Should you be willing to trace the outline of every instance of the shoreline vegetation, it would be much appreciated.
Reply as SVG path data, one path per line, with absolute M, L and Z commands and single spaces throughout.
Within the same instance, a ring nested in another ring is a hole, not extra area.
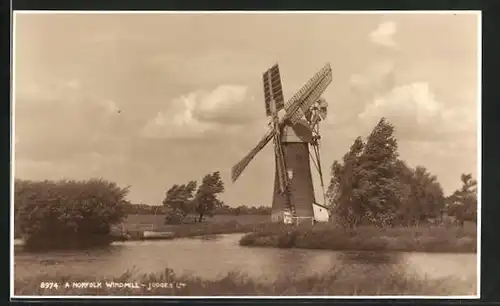
M 305 224 L 297 227 L 283 224 L 262 221 L 266 216 L 258 221 L 254 220 L 245 223 L 245 216 L 238 216 L 241 218 L 228 221 L 207 222 L 175 225 L 158 225 L 157 232 L 171 232 L 171 239 L 239 233 L 244 234 L 240 242 L 240 246 L 260 247 L 319 249 L 336 251 L 376 251 L 409 252 L 442 252 L 473 253 L 477 252 L 477 227 L 475 223 L 468 223 L 462 226 L 456 225 L 433 225 L 425 224 L 418 227 L 406 227 L 378 228 L 374 226 L 361 226 L 354 228 L 346 228 L 337 226 L 333 223 L 318 223 L 313 226 Z M 142 230 L 129 228 L 125 224 L 125 231 L 131 241 L 144 239 Z
M 313 227 L 309 226 L 295 228 L 291 226 L 270 223 L 252 224 L 243 225 L 235 221 L 218 224 L 181 225 L 169 229 L 172 235 L 170 239 L 240 233 L 245 234 L 240 241 L 240 246 L 313 249 L 319 249 L 337 251 L 381 251 L 406 252 L 473 253 L 477 252 L 477 230 L 474 224 L 462 227 L 454 226 L 447 227 L 427 226 L 408 228 L 404 227 L 390 228 L 360 227 L 351 229 L 336 227 L 329 224 L 317 224 Z M 145 240 L 136 230 L 128 241 Z
M 171 236 L 162 239 L 173 239 L 209 236 L 225 234 L 245 234 L 239 241 L 240 246 L 253 247 L 316 249 L 336 251 L 363 251 L 392 252 L 473 253 L 477 252 L 477 229 L 475 224 L 470 224 L 463 226 L 433 226 L 427 225 L 416 227 L 377 228 L 372 226 L 349 228 L 337 227 L 330 223 L 319 223 L 313 226 L 303 226 L 295 227 L 288 225 L 266 222 L 251 224 L 242 224 L 236 220 L 218 223 L 200 223 L 165 226 L 158 229 L 160 231 L 170 232 Z M 143 231 L 138 229 L 126 229 L 127 237 L 111 236 L 102 240 L 96 247 L 103 247 L 115 241 L 136 241 L 147 240 L 143 235 Z M 42 251 L 47 249 L 33 246 L 26 251 Z M 88 245 L 79 245 L 72 248 L 88 248 Z M 69 243 L 64 242 L 66 249 Z M 51 244 L 50 249 L 55 249 Z
M 412 252 L 447 253 L 477 253 L 477 229 L 475 224 L 463 227 L 453 226 L 448 227 L 442 226 L 431 226 L 384 228 L 369 227 L 345 228 L 336 227 L 329 224 L 318 224 L 312 227 L 288 228 L 284 227 L 269 228 L 245 234 L 240 241 L 240 246 L 260 247 L 315 249 L 338 251 L 364 251 L 387 252 Z
M 270 282 L 253 278 L 235 271 L 213 280 L 205 279 L 194 276 L 178 275 L 171 269 L 166 268 L 162 273 L 144 274 L 140 275 L 131 271 L 127 271 L 120 276 L 104 279 L 93 276 L 73 275 L 36 275 L 14 280 L 14 290 L 16 295 L 51 296 L 61 295 L 70 296 L 245 296 L 277 296 L 336 295 L 343 296 L 366 295 L 372 296 L 381 295 L 434 295 L 438 296 L 461 295 L 476 295 L 475 285 L 458 278 L 452 278 L 430 279 L 406 273 L 397 267 L 392 268 L 378 269 L 377 272 L 365 273 L 363 277 L 353 279 L 345 276 L 354 273 L 347 268 L 339 267 L 323 273 L 311 276 L 299 276 L 290 274 L 285 274 Z M 53 288 L 56 283 L 58 288 Z
M 477 231 L 476 224 L 470 224 L 463 226 L 433 226 L 382 228 L 370 226 L 351 228 L 337 227 L 330 223 L 319 223 L 313 226 L 303 226 L 295 227 L 288 225 L 266 222 L 251 224 L 243 224 L 235 220 L 217 223 L 201 223 L 174 225 L 159 227 L 156 231 L 171 233 L 167 238 L 145 238 L 141 229 L 125 229 L 126 236 L 115 234 L 104 237 L 97 237 L 100 243 L 96 243 L 96 236 L 72 241 L 84 241 L 91 240 L 92 243 L 71 243 L 57 238 L 51 241 L 64 242 L 62 246 L 50 245 L 41 246 L 40 243 L 30 242 L 28 249 L 24 244 L 24 251 L 40 251 L 56 249 L 78 249 L 96 247 L 104 247 L 114 242 L 151 240 L 149 239 L 163 240 L 231 234 L 245 234 L 238 243 L 242 246 L 257 247 L 315 249 L 338 251 L 369 251 L 402 252 L 473 253 L 477 252 Z

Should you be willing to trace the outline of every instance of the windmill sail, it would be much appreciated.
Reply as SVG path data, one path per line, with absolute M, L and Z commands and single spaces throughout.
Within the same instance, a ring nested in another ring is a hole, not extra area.
M 261 140 L 254 149 L 253 149 L 238 163 L 234 166 L 232 168 L 231 173 L 232 181 L 234 182 L 240 176 L 243 171 L 254 157 L 260 152 L 273 137 L 274 135 L 274 130 L 270 129 Z
M 285 162 L 283 150 L 281 142 L 281 131 L 277 112 L 284 107 L 284 100 L 278 64 L 276 64 L 263 74 L 263 78 L 266 112 L 267 115 L 272 117 L 272 126 L 274 130 L 273 136 L 274 140 L 275 161 L 278 172 L 278 178 L 279 190 L 282 194 L 285 193 L 287 182 L 287 178 L 284 173 L 285 169 Z
M 263 74 L 264 95 L 265 101 L 266 116 L 272 116 L 273 114 L 271 103 L 274 101 L 274 106 L 276 111 L 279 111 L 284 108 L 284 99 L 281 80 L 279 68 L 278 64 L 275 64 L 268 70 Z
M 271 105 L 271 114 L 273 119 L 274 137 L 274 142 L 275 158 L 278 175 L 279 190 L 282 194 L 285 193 L 288 182 L 287 177 L 285 171 L 286 167 L 282 144 L 281 139 L 281 130 L 277 113 L 275 101 L 271 99 L 270 107 Z
M 295 123 L 303 117 L 305 113 L 311 106 L 321 95 L 332 80 L 332 72 L 330 64 L 327 64 L 318 72 L 286 103 L 285 108 L 286 113 L 285 118 L 289 120 L 293 123 Z
M 275 156 L 278 174 L 278 179 L 279 187 L 281 194 L 285 193 L 288 183 L 285 161 L 284 156 L 283 149 L 281 145 L 281 142 L 278 138 L 275 145 Z

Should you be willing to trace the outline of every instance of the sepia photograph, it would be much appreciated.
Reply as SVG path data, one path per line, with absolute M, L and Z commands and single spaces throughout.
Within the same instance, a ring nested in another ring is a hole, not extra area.
M 367 298 L 479 298 L 480 220 L 481 13 L 477 11 L 352 11 L 269 12 L 107 11 L 19 11 L 13 13 L 12 82 L 11 296 L 26 298 L 54 297 L 275 298 Z

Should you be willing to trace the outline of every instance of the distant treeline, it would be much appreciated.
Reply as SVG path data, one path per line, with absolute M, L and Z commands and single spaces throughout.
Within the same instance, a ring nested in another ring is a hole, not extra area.
M 236 207 L 232 207 L 225 204 L 215 210 L 214 214 L 217 215 L 270 215 L 271 211 L 271 207 L 260 206 L 258 207 L 250 207 L 242 205 Z M 162 205 L 156 205 L 138 204 L 128 203 L 124 205 L 124 209 L 126 214 L 130 214 L 147 215 L 154 214 L 165 215 L 168 209 L 167 209 Z

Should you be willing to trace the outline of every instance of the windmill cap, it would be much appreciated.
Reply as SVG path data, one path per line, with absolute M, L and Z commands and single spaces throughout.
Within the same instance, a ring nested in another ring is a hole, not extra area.
M 283 131 L 283 137 L 282 142 L 305 142 L 309 143 L 313 140 L 312 133 L 309 127 L 309 125 L 306 121 L 302 119 L 296 123 L 292 125 L 293 124 L 285 124 Z

